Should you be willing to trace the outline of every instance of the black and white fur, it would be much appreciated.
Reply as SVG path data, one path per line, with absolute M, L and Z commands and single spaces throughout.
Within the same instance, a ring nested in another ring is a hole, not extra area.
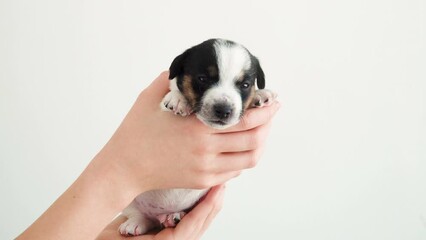
M 170 67 L 170 92 L 166 95 L 161 103 L 161 108 L 166 111 L 171 111 L 182 116 L 186 116 L 194 113 L 204 124 L 217 129 L 223 129 L 237 124 L 247 108 L 265 106 L 271 104 L 276 96 L 273 92 L 264 89 L 265 85 L 265 76 L 257 58 L 252 55 L 246 48 L 239 44 L 231 41 L 220 39 L 211 39 L 189 49 L 174 59 Z M 153 228 L 162 226 L 171 227 L 178 223 L 185 213 L 195 205 L 199 199 L 205 195 L 208 189 L 199 190 L 191 189 L 168 189 L 166 190 L 152 190 L 138 195 L 135 199 L 122 213 L 129 218 L 119 228 L 120 233 L 124 235 L 141 235 Z M 258 89 L 254 86 L 256 81 Z

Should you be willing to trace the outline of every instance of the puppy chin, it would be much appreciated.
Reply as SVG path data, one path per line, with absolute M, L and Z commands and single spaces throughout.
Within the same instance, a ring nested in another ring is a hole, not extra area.
M 239 118 L 235 119 L 232 118 L 227 121 L 213 120 L 210 119 L 205 117 L 200 114 L 196 114 L 197 118 L 206 125 L 215 129 L 216 129 L 220 130 L 228 128 L 235 125 L 239 122 Z

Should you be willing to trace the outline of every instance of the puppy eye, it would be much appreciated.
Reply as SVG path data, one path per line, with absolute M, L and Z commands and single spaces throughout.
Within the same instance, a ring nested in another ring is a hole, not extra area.
M 250 87 L 250 83 L 246 82 L 245 82 L 241 84 L 241 88 L 246 89 Z
M 198 79 L 200 82 L 204 82 L 208 81 L 208 77 L 204 75 L 200 75 L 199 74 Z

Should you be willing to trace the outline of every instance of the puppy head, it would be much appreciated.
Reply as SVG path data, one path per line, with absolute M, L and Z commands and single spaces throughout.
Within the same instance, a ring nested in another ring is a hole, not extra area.
M 170 67 L 170 72 L 169 79 L 176 79 L 177 85 L 179 89 L 186 98 L 198 118 L 207 125 L 219 129 L 226 128 L 236 124 L 245 111 L 249 106 L 254 95 L 256 82 L 259 89 L 265 88 L 265 79 L 263 71 L 257 58 L 252 55 L 246 48 L 239 44 L 231 41 L 220 39 L 210 39 L 185 51 L 185 52 L 175 58 Z

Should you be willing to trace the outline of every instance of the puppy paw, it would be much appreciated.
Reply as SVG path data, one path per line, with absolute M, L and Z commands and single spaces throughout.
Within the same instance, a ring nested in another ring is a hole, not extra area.
M 185 212 L 177 212 L 179 213 L 163 214 L 158 216 L 157 219 L 159 220 L 163 227 L 167 228 L 174 227 L 177 225 L 186 214 Z
M 183 116 L 187 116 L 191 114 L 192 113 L 192 109 L 188 103 L 185 97 L 178 91 L 174 90 L 175 91 L 170 91 L 163 99 L 161 103 L 161 106 L 162 110 L 167 111 L 171 111 L 175 114 L 177 114 Z
M 259 107 L 268 106 L 272 104 L 275 100 L 277 96 L 278 95 L 270 90 L 264 89 L 259 89 L 261 90 L 256 90 L 255 95 L 250 105 L 252 107 L 258 108 Z
M 120 234 L 124 236 L 136 236 L 141 235 L 147 232 L 152 226 L 152 224 L 142 217 L 131 217 L 125 222 L 120 225 L 119 230 Z

